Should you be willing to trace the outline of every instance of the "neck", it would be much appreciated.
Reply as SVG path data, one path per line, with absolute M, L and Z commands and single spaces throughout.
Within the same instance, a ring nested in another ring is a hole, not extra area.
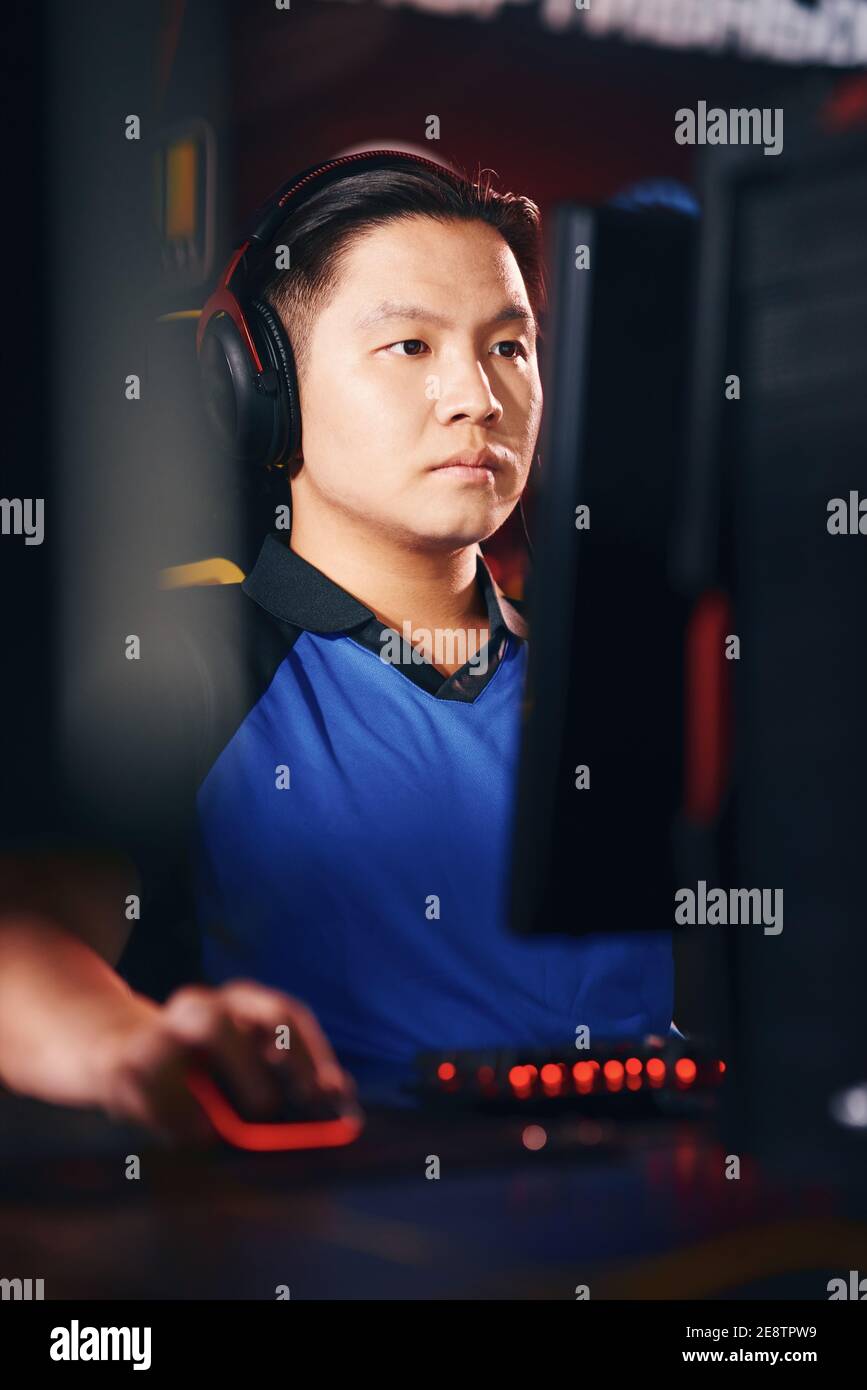
M 433 550 L 399 543 L 386 534 L 361 531 L 358 521 L 329 512 L 312 519 L 304 509 L 293 513 L 290 548 L 371 609 L 381 621 L 400 632 L 405 621 L 415 628 L 444 629 L 486 625 L 488 616 L 476 580 L 478 543 L 447 550 Z

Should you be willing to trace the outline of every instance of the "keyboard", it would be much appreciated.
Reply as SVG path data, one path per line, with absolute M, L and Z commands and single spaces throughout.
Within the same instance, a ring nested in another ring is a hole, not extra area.
M 501 1113 L 555 1113 L 561 1110 L 610 1116 L 692 1112 L 707 1108 L 724 1080 L 726 1063 L 701 1044 L 674 1036 L 659 1045 L 631 1038 L 597 1041 L 591 1049 L 577 1051 L 572 1040 L 562 1047 L 427 1052 L 418 1057 L 414 1092 L 427 1105 Z

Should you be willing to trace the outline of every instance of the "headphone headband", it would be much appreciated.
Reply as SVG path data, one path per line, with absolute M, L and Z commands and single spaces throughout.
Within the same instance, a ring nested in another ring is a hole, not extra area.
M 290 204 L 330 184 L 355 173 L 397 167 L 403 162 L 425 167 L 456 186 L 461 182 L 460 177 L 436 162 L 408 152 L 389 150 L 378 150 L 340 156 L 320 164 L 311 165 L 279 188 L 256 213 L 248 237 L 249 241 L 268 245 L 285 218 Z

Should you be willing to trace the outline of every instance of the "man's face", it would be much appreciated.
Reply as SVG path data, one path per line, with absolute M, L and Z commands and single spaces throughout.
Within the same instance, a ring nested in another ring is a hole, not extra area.
M 535 448 L 542 408 L 534 321 L 524 281 L 512 252 L 501 236 L 484 221 L 440 221 L 413 214 L 373 229 L 351 245 L 334 295 L 312 325 L 306 370 L 300 383 L 303 465 L 292 491 L 347 514 L 364 527 L 411 546 L 453 548 L 485 539 L 503 523 L 523 491 Z M 456 455 L 473 455 L 492 450 L 492 467 L 440 467 Z

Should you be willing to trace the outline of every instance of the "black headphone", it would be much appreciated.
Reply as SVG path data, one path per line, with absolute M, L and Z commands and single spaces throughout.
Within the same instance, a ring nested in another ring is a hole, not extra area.
M 261 278 L 273 240 L 286 219 L 307 197 L 333 182 L 360 172 L 422 166 L 456 188 L 463 183 L 462 177 L 434 161 L 404 151 L 376 150 L 341 156 L 307 168 L 283 184 L 255 213 L 250 229 L 233 252 L 217 286 L 200 313 L 196 342 L 206 412 L 225 451 L 239 464 L 261 468 L 278 466 L 294 456 L 301 444 L 301 421 L 296 369 L 291 345 L 276 312 L 253 292 Z M 519 503 L 525 536 L 527 532 L 523 506 Z
M 285 218 L 309 196 L 329 184 L 359 172 L 390 168 L 423 167 L 457 187 L 460 177 L 433 161 L 402 151 L 378 150 L 342 156 L 308 168 L 281 186 L 255 213 L 251 229 L 235 249 L 214 293 L 208 298 L 200 317 L 196 341 L 207 413 L 226 451 L 239 463 L 264 467 L 281 463 L 295 455 L 301 441 L 301 423 L 296 371 L 291 345 L 275 311 L 250 291 L 266 265 L 267 253 Z

